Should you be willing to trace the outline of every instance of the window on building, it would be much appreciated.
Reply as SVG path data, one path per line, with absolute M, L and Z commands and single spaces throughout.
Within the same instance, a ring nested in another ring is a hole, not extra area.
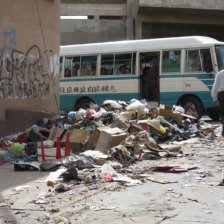
M 163 51 L 162 62 L 162 73 L 179 72 L 180 72 L 180 63 L 181 59 L 180 61 L 181 51 L 179 50 L 175 51 Z

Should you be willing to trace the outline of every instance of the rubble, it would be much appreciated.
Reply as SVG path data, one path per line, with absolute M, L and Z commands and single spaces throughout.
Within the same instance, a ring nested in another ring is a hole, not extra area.
M 96 165 L 102 165 L 109 160 L 115 160 L 127 165 L 143 159 L 152 160 L 164 157 L 175 157 L 181 155 L 181 146 L 174 143 L 198 137 L 202 137 L 211 133 L 211 129 L 201 128 L 200 124 L 194 116 L 184 114 L 184 109 L 179 106 L 173 106 L 161 105 L 158 107 L 150 107 L 145 100 L 141 101 L 134 99 L 129 102 L 109 100 L 106 100 L 101 106 L 91 103 L 90 108 L 86 110 L 82 109 L 78 111 L 70 111 L 67 116 L 50 119 L 44 119 L 23 132 L 10 136 L 1 139 L 1 149 L 7 153 L 2 155 L 6 163 L 15 163 L 15 170 L 27 170 L 31 169 L 27 162 L 37 161 L 40 162 L 40 170 L 49 171 L 55 170 L 62 166 L 72 166 L 79 169 L 92 168 Z M 73 154 L 66 159 L 61 158 L 61 146 L 62 150 L 69 151 Z M 55 160 L 55 152 L 56 154 L 59 159 Z M 101 153 L 101 156 L 96 157 L 97 153 Z M 43 140 L 41 143 L 41 136 Z
M 98 186 L 115 182 L 124 186 L 130 186 L 142 184 L 147 180 L 157 183 L 164 184 L 177 183 L 177 181 L 166 178 L 151 176 L 152 172 L 175 173 L 187 172 L 193 169 L 197 169 L 197 166 L 187 167 L 179 165 L 157 165 L 153 167 L 139 170 L 132 170 L 132 166 L 142 160 L 158 160 L 166 158 L 179 158 L 188 155 L 183 153 L 182 146 L 187 143 L 192 144 L 196 147 L 199 141 L 208 141 L 216 139 L 218 142 L 219 127 L 200 122 L 194 116 L 185 114 L 183 108 L 176 106 L 161 105 L 158 107 L 152 107 L 144 101 L 134 100 L 128 102 L 108 100 L 101 105 L 91 104 L 89 109 L 69 112 L 67 115 L 50 119 L 38 123 L 21 133 L 1 138 L 0 151 L 0 160 L 2 164 L 6 163 L 13 164 L 15 171 L 40 171 L 51 172 L 47 180 L 47 186 L 52 188 L 52 193 L 71 193 L 74 186 L 82 184 L 86 186 Z M 43 195 L 34 200 L 35 204 L 51 205 L 51 200 Z M 58 208 L 51 208 L 50 213 L 57 213 L 62 210 Z M 56 155 L 60 149 L 59 159 L 56 159 Z M 218 143 L 222 148 L 222 139 Z M 223 179 L 219 185 L 223 187 Z

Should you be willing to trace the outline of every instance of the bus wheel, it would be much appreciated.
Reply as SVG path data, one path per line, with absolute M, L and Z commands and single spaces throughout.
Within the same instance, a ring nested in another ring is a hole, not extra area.
M 202 117 L 203 113 L 203 106 L 202 104 L 197 98 L 192 96 L 189 96 L 187 97 L 182 101 L 181 106 L 185 109 L 185 113 L 192 111 L 194 113 L 196 113 L 191 115 L 193 115 L 197 118 L 200 119 Z
M 81 99 L 76 103 L 74 107 L 75 111 L 77 111 L 81 108 L 86 110 L 86 109 L 90 108 L 90 103 L 93 102 L 93 103 L 95 102 L 91 99 L 89 98 L 85 98 Z
M 219 108 L 218 107 L 210 110 L 208 110 L 208 113 L 207 113 L 210 118 L 214 121 L 218 121 L 220 116 L 219 112 Z

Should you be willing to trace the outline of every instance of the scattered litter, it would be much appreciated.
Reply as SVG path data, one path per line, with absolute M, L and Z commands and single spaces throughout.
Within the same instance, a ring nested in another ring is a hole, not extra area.
M 160 178 L 152 177 L 147 177 L 146 179 L 151 181 L 154 182 L 161 183 L 162 184 L 177 183 L 177 181 L 168 180 Z
M 18 186 L 12 189 L 12 190 L 17 192 L 22 191 L 26 189 L 31 188 L 31 186 L 29 185 L 20 185 L 22 186 Z
M 7 203 L 1 202 L 0 205 L 0 207 L 7 207 L 9 205 Z
M 129 102 L 106 100 L 101 106 L 91 102 L 89 110 L 82 108 L 78 111 L 70 111 L 67 115 L 51 119 L 44 119 L 23 132 L 1 138 L 0 147 L 0 164 L 13 164 L 15 171 L 42 171 L 51 172 L 45 180 L 49 192 L 39 194 L 33 202 L 42 206 L 51 202 L 48 198 L 55 194 L 59 197 L 67 196 L 70 200 L 80 194 L 85 196 L 88 191 L 94 195 L 94 191 L 99 192 L 106 186 L 116 184 L 117 189 L 120 185 L 131 186 L 142 184 L 146 180 L 162 184 L 178 183 L 177 181 L 155 176 L 153 172 L 162 172 L 161 176 L 165 175 L 169 176 L 173 173 L 188 172 L 190 178 L 198 182 L 185 184 L 184 187 L 206 187 L 215 186 L 205 179 L 211 174 L 204 172 L 191 174 L 190 170 L 197 169 L 194 165 L 186 168 L 186 164 L 176 165 L 162 165 L 172 157 L 176 160 L 186 157 L 193 160 L 191 164 L 200 163 L 201 166 L 208 157 L 215 157 L 215 161 L 223 162 L 222 151 L 224 146 L 223 139 L 220 135 L 221 131 L 220 125 L 211 125 L 204 122 L 200 122 L 193 116 L 185 114 L 184 108 L 178 105 L 171 106 L 167 105 L 151 106 L 144 100 L 133 99 Z M 143 160 L 157 160 L 146 166 L 138 169 L 131 166 Z M 97 205 L 92 205 L 88 208 L 94 211 L 107 210 L 116 210 L 116 208 Z M 56 216 L 52 222 L 57 223 L 70 223 L 66 216 Z M 28 185 L 15 187 L 10 195 L 17 194 L 25 189 L 32 188 Z M 183 151 L 186 144 L 192 145 L 193 152 Z M 78 185 L 84 186 L 84 190 L 78 193 L 74 188 Z M 58 213 L 62 209 L 56 208 L 47 209 L 51 213 Z M 169 188 L 167 193 L 174 194 L 174 190 Z M 7 207 L 7 203 L 0 203 L 0 207 Z M 202 210 L 207 214 L 211 214 L 211 210 Z M 224 179 L 218 185 L 224 187 Z M 204 151 L 200 151 L 200 156 L 197 150 L 203 147 Z M 197 199 L 187 199 L 199 203 Z M 134 218 L 130 218 L 132 222 L 137 222 Z M 198 161 L 193 159 L 199 155 Z M 164 220 L 172 217 L 163 217 Z M 224 204 L 224 199 L 219 201 Z M 213 142 L 216 147 L 212 148 Z
M 93 205 L 89 206 L 90 210 L 98 211 L 105 210 L 112 210 L 116 208 L 117 207 L 106 207 L 98 205 Z

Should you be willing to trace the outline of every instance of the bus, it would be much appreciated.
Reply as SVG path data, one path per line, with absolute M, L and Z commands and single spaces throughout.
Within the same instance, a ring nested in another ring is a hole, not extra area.
M 187 111 L 191 109 L 196 112 L 199 119 L 206 111 L 212 119 L 218 119 L 219 115 L 217 106 L 214 103 L 211 96 L 211 91 L 216 73 L 224 68 L 224 43 L 209 37 L 199 36 L 188 36 L 182 37 L 150 39 L 118 41 L 87 44 L 60 46 L 60 75 L 59 88 L 60 110 L 65 111 L 77 110 L 80 108 L 87 108 L 91 102 L 101 105 L 106 100 L 116 100 L 129 101 L 134 98 L 139 100 L 144 99 L 150 104 L 159 106 L 159 104 L 172 105 L 181 105 Z

